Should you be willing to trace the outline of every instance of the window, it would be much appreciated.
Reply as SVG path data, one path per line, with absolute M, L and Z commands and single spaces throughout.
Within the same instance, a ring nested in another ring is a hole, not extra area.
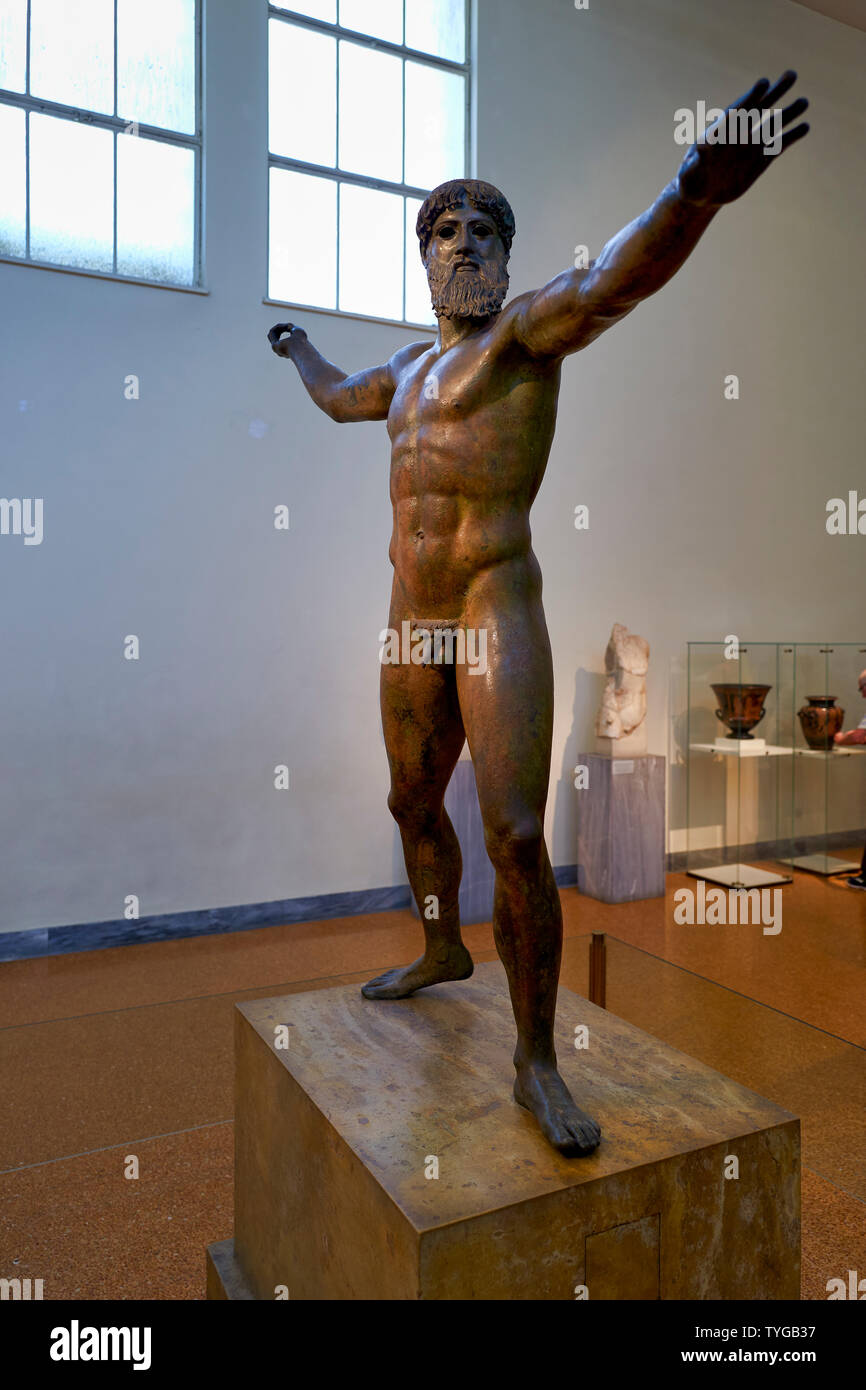
M 436 323 L 413 227 L 425 195 L 442 181 L 467 176 L 469 76 L 467 0 L 309 0 L 289 6 L 269 5 L 269 297 L 277 301 L 426 325 Z
M 200 0 L 0 0 L 0 257 L 180 286 L 198 285 L 200 278 Z

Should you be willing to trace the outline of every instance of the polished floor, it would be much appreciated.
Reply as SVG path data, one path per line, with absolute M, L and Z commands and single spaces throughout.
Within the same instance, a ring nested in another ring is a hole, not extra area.
M 42 1278 L 45 1298 L 203 1298 L 204 1247 L 232 1233 L 232 1010 L 237 1000 L 357 982 L 417 954 L 420 929 L 408 910 L 0 965 L 0 1096 L 0 1277 Z M 826 1298 L 827 1280 L 866 1270 L 866 900 L 836 881 L 798 872 L 783 896 L 783 931 L 771 937 L 758 926 L 679 926 L 674 922 L 673 892 L 695 881 L 671 874 L 666 899 L 610 907 L 562 889 L 566 931 L 562 983 L 583 994 L 587 989 L 589 932 L 607 933 L 607 1008 L 801 1115 L 803 1127 L 803 1297 Z M 481 924 L 465 929 L 466 942 L 478 960 L 494 959 L 491 929 Z

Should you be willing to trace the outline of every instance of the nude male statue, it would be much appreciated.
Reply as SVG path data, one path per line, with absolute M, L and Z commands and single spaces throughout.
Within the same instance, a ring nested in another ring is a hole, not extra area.
M 677 174 L 650 208 L 611 240 L 587 270 L 568 269 L 538 291 L 522 294 L 504 306 L 515 218 L 504 196 L 489 184 L 463 179 L 435 188 L 420 210 L 417 228 L 439 326 L 437 340 L 403 346 L 386 364 L 349 376 L 323 358 L 298 326 L 278 323 L 268 334 L 275 354 L 293 361 L 312 400 L 336 422 L 386 420 L 392 448 L 390 492 L 393 506 L 391 630 L 462 626 L 487 633 L 487 669 L 482 676 L 456 663 L 382 664 L 381 709 L 392 784 L 388 804 L 400 830 L 410 885 L 425 929 L 425 953 L 408 967 L 393 969 L 363 986 L 368 999 L 400 999 L 437 982 L 466 979 L 474 967 L 459 930 L 460 850 L 442 798 L 466 739 L 472 755 L 488 853 L 496 871 L 493 932 L 506 971 L 517 1029 L 514 1099 L 533 1114 L 547 1139 L 566 1157 L 591 1153 L 601 1140 L 599 1125 L 576 1104 L 556 1067 L 554 1020 L 562 937 L 561 906 L 542 831 L 550 770 L 553 701 L 551 652 L 542 605 L 542 576 L 531 546 L 529 512 L 544 474 L 554 433 L 562 360 L 590 343 L 668 281 L 684 262 L 720 207 L 742 195 L 773 162 L 760 143 L 714 143 L 704 137 L 689 149 Z M 776 84 L 761 80 L 728 111 L 772 111 L 797 78 L 787 71 Z M 791 126 L 808 104 L 800 97 L 782 113 L 782 150 L 806 134 L 808 125 Z M 430 894 L 439 899 L 439 919 L 429 921 L 423 908 Z

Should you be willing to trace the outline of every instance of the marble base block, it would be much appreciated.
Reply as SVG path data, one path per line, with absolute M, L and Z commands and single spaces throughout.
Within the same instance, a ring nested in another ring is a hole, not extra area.
M 605 902 L 614 903 L 665 896 L 665 758 L 655 755 L 622 759 L 581 752 L 578 762 L 588 768 L 588 785 L 578 791 L 578 886 L 581 892 Z
M 560 991 L 556 1042 L 564 1079 L 603 1128 L 602 1146 L 588 1159 L 564 1159 L 544 1141 L 531 1117 L 512 1100 L 514 1026 L 503 969 L 490 962 L 464 982 L 438 986 L 404 1002 L 366 1001 L 356 985 L 245 1002 L 236 1008 L 236 1167 L 234 1239 L 209 1249 L 208 1297 L 300 1300 L 795 1299 L 799 1298 L 799 1121 L 777 1106 L 565 989 Z M 573 1047 L 579 1024 L 588 1027 L 588 1049 Z

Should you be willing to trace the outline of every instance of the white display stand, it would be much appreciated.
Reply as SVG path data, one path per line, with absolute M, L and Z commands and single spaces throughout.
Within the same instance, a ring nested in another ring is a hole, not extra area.
M 813 854 L 783 858 L 780 862 L 793 867 L 822 876 L 827 877 L 844 874 L 855 874 L 859 872 L 860 861 L 844 860 L 826 853 Z M 825 762 L 851 756 L 861 756 L 866 754 L 866 746 L 851 745 L 853 746 L 837 746 L 831 750 L 815 750 L 807 748 L 798 748 L 794 750 L 796 757 L 821 760 Z
M 758 840 L 758 785 L 757 760 L 764 757 L 793 756 L 794 749 L 768 744 L 759 739 L 735 740 L 723 737 L 712 743 L 695 743 L 690 745 L 692 751 L 726 757 L 726 842 L 732 839 L 727 830 L 732 825 L 738 827 L 738 843 L 752 843 Z M 792 883 L 792 876 L 773 873 L 747 864 L 735 863 L 688 870 L 690 876 L 734 888 L 749 888 Z

